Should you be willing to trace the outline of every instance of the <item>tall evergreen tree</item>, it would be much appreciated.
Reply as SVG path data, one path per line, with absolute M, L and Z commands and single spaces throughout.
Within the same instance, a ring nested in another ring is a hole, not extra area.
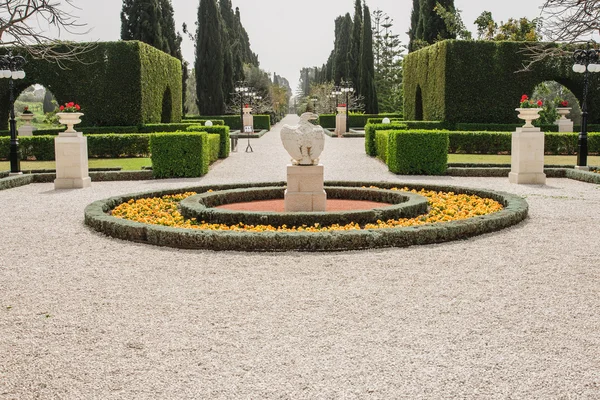
M 374 81 L 375 75 L 373 49 L 373 38 L 370 12 L 368 7 L 365 3 L 364 10 L 364 15 L 362 37 L 362 47 L 360 67 L 360 75 L 361 89 L 360 93 L 364 98 L 365 112 L 368 114 L 378 114 L 378 106 L 377 93 Z
M 411 24 L 408 32 L 409 40 L 408 50 L 411 52 L 415 50 L 414 41 L 418 39 L 417 34 L 418 27 L 421 20 L 420 17 L 420 7 L 421 0 L 413 0 L 413 4 L 411 14 Z
M 165 41 L 162 30 L 162 18 L 159 1 L 157 0 L 124 0 L 121 15 L 121 39 L 126 40 L 138 40 L 148 44 L 164 51 Z
M 198 11 L 198 23 L 196 37 L 196 55 L 195 64 L 197 99 L 198 109 L 202 115 L 220 115 L 224 113 L 225 109 L 223 90 L 224 68 L 224 58 L 222 42 L 222 33 L 221 20 L 217 6 L 216 0 L 200 0 Z
M 355 0 L 355 6 L 353 24 L 349 67 L 350 79 L 353 83 L 357 95 L 359 95 L 361 87 L 360 80 L 360 70 L 361 50 L 363 19 L 363 10 L 361 0 Z
M 338 35 L 336 35 L 335 52 L 334 65 L 333 70 L 335 83 L 339 85 L 343 79 L 345 81 L 351 79 L 350 72 L 350 62 L 351 40 L 352 29 L 353 25 L 351 16 L 348 12 L 342 19 L 336 19 L 336 26 L 339 23 Z
M 421 0 L 420 17 L 422 32 L 417 38 L 429 44 L 432 44 L 439 40 L 450 39 L 456 38 L 456 34 L 448 32 L 445 22 L 435 10 L 436 4 L 439 2 L 446 10 L 454 10 L 454 0 Z
M 246 31 L 241 22 L 241 18 L 240 14 L 239 7 L 236 7 L 235 14 L 235 19 L 238 31 L 238 33 L 241 45 L 241 49 L 242 61 L 253 65 L 257 67 L 259 66 L 258 56 L 254 53 L 252 51 L 250 47 L 249 37 Z

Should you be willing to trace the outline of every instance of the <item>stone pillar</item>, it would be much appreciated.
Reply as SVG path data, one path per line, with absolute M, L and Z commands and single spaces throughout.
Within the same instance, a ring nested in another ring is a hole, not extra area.
M 511 166 L 511 171 L 509 175 L 509 182 L 517 184 L 546 184 L 546 176 L 544 172 L 544 134 L 538 127 L 523 127 L 516 130 L 512 135 Z
M 342 137 L 343 135 L 346 131 L 346 107 L 337 107 L 336 124 L 335 132 L 338 137 Z
M 557 111 L 560 116 L 560 120 L 559 118 L 555 123 L 558 127 L 558 131 L 561 132 L 573 132 L 574 130 L 574 126 L 573 121 L 565 117 L 569 114 L 571 108 L 558 107 Z
M 287 188 L 284 195 L 284 206 L 285 212 L 324 212 L 326 209 L 326 193 L 324 189 L 324 169 L 323 165 L 287 165 Z
M 242 132 L 245 133 L 253 134 L 254 133 L 253 122 L 253 115 L 251 114 L 252 108 L 250 107 L 244 107 L 243 110 L 243 123 Z
M 21 121 L 25 122 L 24 123 L 21 127 L 18 128 L 18 135 L 21 136 L 33 136 L 33 131 L 37 130 L 37 128 L 31 125 L 31 122 L 35 115 L 31 114 L 23 113 L 20 117 Z
M 55 139 L 56 173 L 56 178 L 54 182 L 55 189 L 86 188 L 91 186 L 91 179 L 88 172 L 88 161 L 87 138 L 83 136 L 81 132 L 68 133 L 62 131 Z

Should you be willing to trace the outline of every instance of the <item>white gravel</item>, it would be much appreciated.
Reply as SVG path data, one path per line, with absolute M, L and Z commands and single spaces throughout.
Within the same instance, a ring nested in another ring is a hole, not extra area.
M 92 201 L 118 194 L 201 183 L 284 180 L 287 158 L 275 129 L 260 139 L 251 141 L 255 153 L 245 153 L 246 141 L 241 139 L 239 152 L 213 166 L 208 176 L 198 179 L 128 182 L 94 182 L 91 189 L 54 191 L 52 184 L 34 184 L 0 192 L 0 399 L 563 399 L 600 399 L 600 263 L 599 258 L 600 186 L 563 179 L 549 179 L 546 186 L 511 185 L 506 178 L 404 177 L 390 174 L 380 162 L 365 156 L 363 139 L 327 139 L 323 160 L 327 179 L 428 182 L 503 190 L 526 196 L 530 206 L 530 219 L 516 227 L 464 241 L 410 248 L 332 253 L 247 253 L 176 250 L 116 240 L 91 231 L 83 223 L 83 209 Z

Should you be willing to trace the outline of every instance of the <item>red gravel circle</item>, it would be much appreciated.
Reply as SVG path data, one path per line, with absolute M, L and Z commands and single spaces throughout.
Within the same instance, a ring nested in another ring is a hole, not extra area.
M 284 212 L 284 199 L 274 199 L 272 200 L 268 200 L 234 203 L 217 206 L 217 208 L 239 211 L 283 212 Z M 365 210 L 384 207 L 393 205 L 391 204 L 378 202 L 359 200 L 333 199 L 328 199 L 326 205 L 326 211 L 330 212 L 356 210 Z

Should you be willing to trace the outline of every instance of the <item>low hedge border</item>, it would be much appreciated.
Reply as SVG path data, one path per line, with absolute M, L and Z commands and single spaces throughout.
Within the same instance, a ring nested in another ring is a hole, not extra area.
M 333 251 L 354 250 L 381 247 L 403 247 L 451 241 L 500 230 L 519 223 L 528 216 L 528 204 L 524 199 L 513 194 L 454 186 L 430 185 L 417 185 L 409 183 L 369 182 L 326 182 L 326 186 L 338 186 L 361 187 L 377 186 L 381 188 L 403 187 L 470 194 L 491 198 L 502 203 L 505 208 L 498 212 L 491 214 L 459 221 L 410 227 L 369 230 L 337 231 L 324 233 L 302 232 L 260 232 L 203 231 L 144 224 L 112 217 L 106 213 L 121 203 L 134 199 L 194 191 L 201 193 L 211 190 L 223 190 L 241 187 L 259 186 L 255 184 L 241 185 L 203 186 L 155 191 L 125 195 L 97 201 L 87 206 L 85 210 L 85 223 L 93 229 L 115 238 L 169 247 L 192 249 L 204 249 L 232 251 Z M 282 186 L 281 183 L 264 183 L 260 186 Z
M 34 181 L 34 176 L 30 174 L 25 174 L 21 175 L 5 176 L 0 175 L 0 191 L 9 189 L 30 184 Z
M 220 205 L 241 202 L 280 199 L 284 199 L 284 186 L 275 187 L 247 188 L 207 192 L 188 197 L 180 203 L 180 210 L 183 216 L 189 219 L 194 218 L 198 221 L 230 225 L 241 223 L 248 225 L 295 226 L 307 225 L 312 226 L 317 224 L 326 226 L 335 224 L 344 225 L 354 222 L 363 225 L 369 223 L 375 223 L 379 220 L 386 221 L 390 219 L 407 218 L 413 218 L 427 212 L 428 204 L 426 197 L 417 194 L 405 192 L 353 187 L 326 187 L 327 199 L 366 200 L 390 204 L 367 210 L 357 210 L 333 212 L 297 212 L 293 213 L 238 211 L 216 208 Z

